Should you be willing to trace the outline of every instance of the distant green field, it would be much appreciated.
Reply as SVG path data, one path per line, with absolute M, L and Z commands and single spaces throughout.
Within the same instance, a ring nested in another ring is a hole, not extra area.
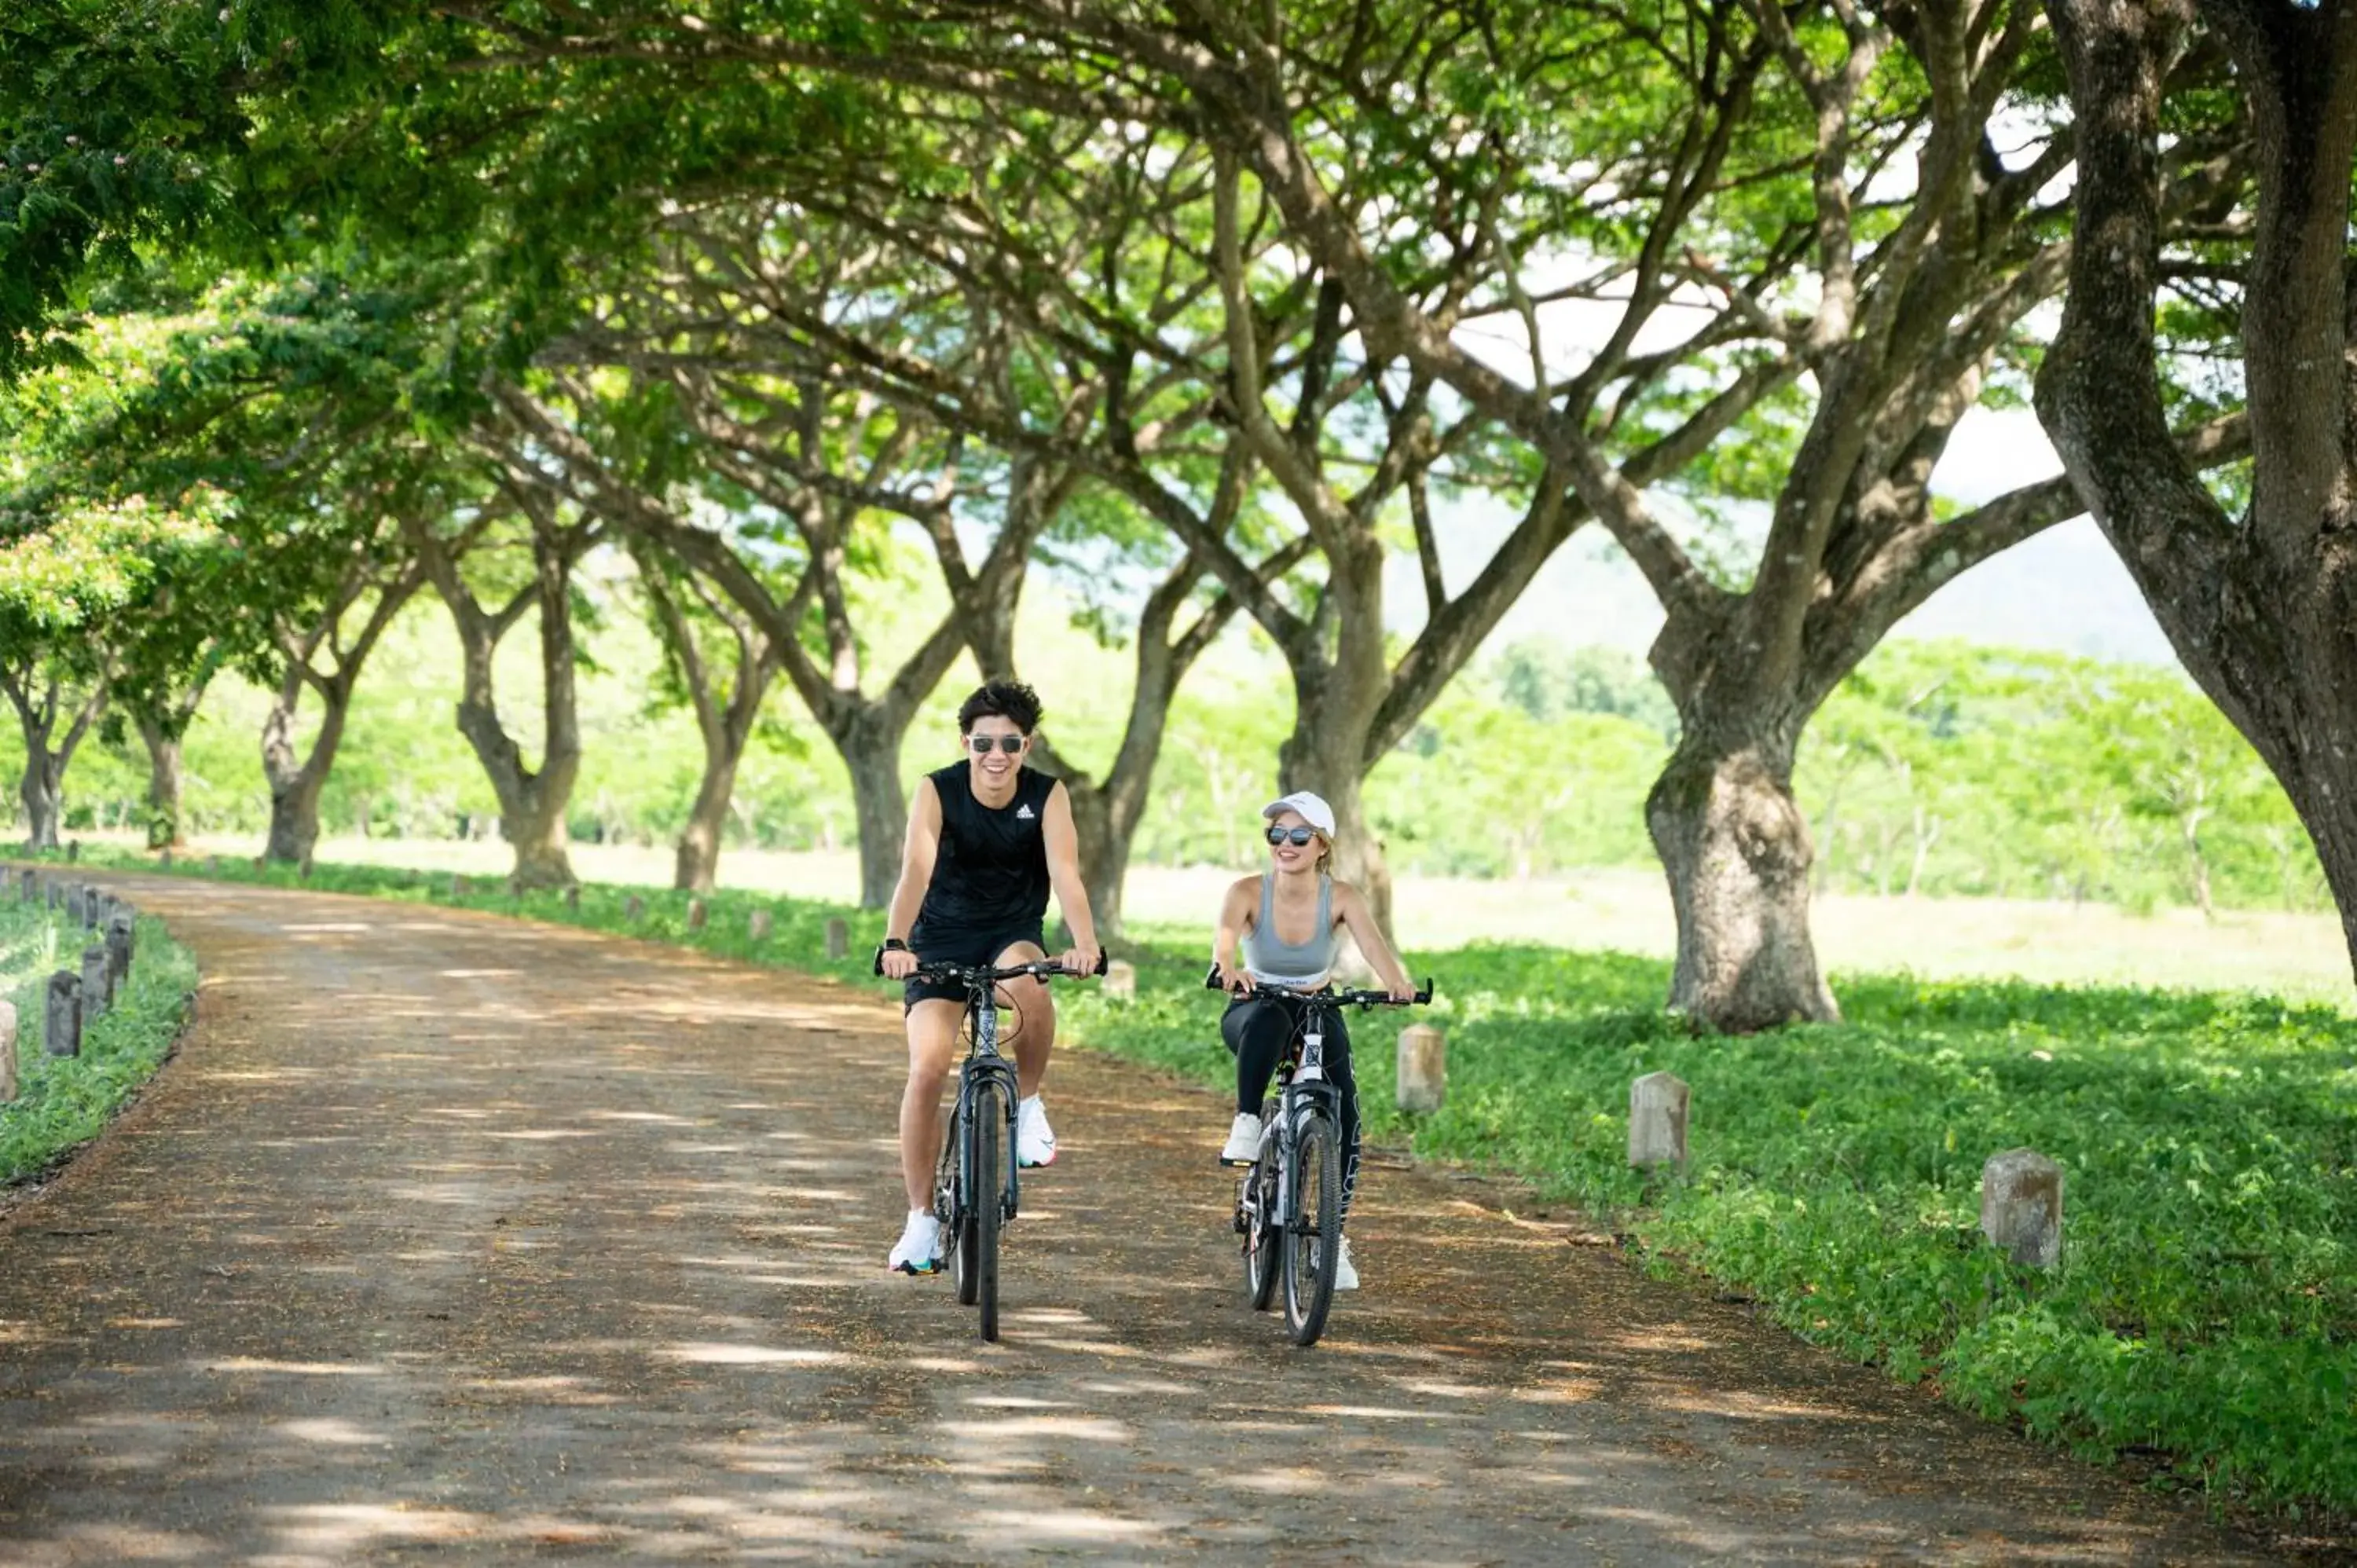
M 1738 1039 L 1693 1037 L 1661 1010 L 1667 965 L 1656 959 L 1483 942 L 1409 958 L 1442 987 L 1432 1020 L 1448 1031 L 1448 1101 L 1438 1114 L 1411 1122 L 1394 1111 L 1393 1017 L 1361 1021 L 1360 1076 L 1374 1141 L 1519 1175 L 1628 1235 L 1653 1267 L 1692 1266 L 1754 1294 L 1794 1332 L 2093 1456 L 2140 1444 L 2175 1456 L 2174 1478 L 2264 1506 L 2357 1508 L 2357 1024 L 2335 1010 L 2254 995 L 1849 975 L 1839 983 L 1849 1023 Z M 866 968 L 881 917 L 823 902 L 725 891 L 709 900 L 705 929 L 690 932 L 684 895 L 608 886 L 584 888 L 577 911 L 552 894 L 511 900 L 497 884 L 475 881 L 461 903 L 618 930 L 877 986 Z M 1063 1005 L 1072 1039 L 1214 1086 L 1229 1082 L 1198 934 L 1169 928 L 1133 946 L 1141 993 L 1126 1004 L 1079 990 Z M 1976 1227 L 1979 1176 L 1987 1155 L 2020 1144 L 2058 1158 L 2067 1169 L 2065 1262 L 2051 1276 L 2013 1268 L 1981 1241 Z M 1692 1168 L 1684 1179 L 1642 1179 L 1624 1165 L 1629 1081 L 1663 1069 L 1693 1085 Z M 448 875 L 320 865 L 312 886 L 448 902 Z M 849 921 L 850 956 L 823 958 L 826 921 Z M 747 924 L 754 908 L 771 911 L 774 934 L 756 944 Z

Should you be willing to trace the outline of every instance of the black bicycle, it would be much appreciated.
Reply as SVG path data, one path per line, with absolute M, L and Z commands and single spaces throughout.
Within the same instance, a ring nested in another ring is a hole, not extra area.
M 1019 1205 L 1018 1165 L 1015 1133 L 1018 1090 L 1016 1065 L 999 1052 L 997 985 L 1010 979 L 1074 978 L 1072 972 L 1049 960 L 1006 967 L 920 964 L 910 979 L 961 987 L 965 991 L 968 1050 L 936 1175 L 935 1214 L 941 1223 L 959 1304 L 979 1307 L 979 1337 L 988 1342 L 998 1338 L 999 1240 L 1003 1226 L 1017 1216 Z M 1101 951 L 1094 974 L 1106 973 L 1107 957 Z M 884 949 L 877 950 L 875 970 L 881 975 Z
M 1328 1023 L 1342 1007 L 1409 1006 L 1380 990 L 1300 989 L 1255 980 L 1251 993 L 1291 997 L 1308 1004 L 1277 1069 L 1275 1094 L 1263 1102 L 1261 1138 L 1240 1182 L 1233 1224 L 1242 1238 L 1245 1284 L 1254 1309 L 1267 1310 L 1282 1276 L 1287 1329 L 1297 1346 L 1309 1347 L 1320 1337 L 1330 1309 L 1340 1242 L 1344 1151 L 1340 1144 L 1340 1090 L 1324 1076 L 1323 1047 Z M 1413 1003 L 1429 1003 L 1433 984 L 1428 978 Z M 1216 964 L 1204 982 L 1209 989 L 1222 990 Z

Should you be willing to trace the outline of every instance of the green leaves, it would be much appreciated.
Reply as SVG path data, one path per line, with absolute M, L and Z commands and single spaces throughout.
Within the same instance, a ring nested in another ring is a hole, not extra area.
M 58 311 L 71 306 L 90 266 L 119 271 L 135 265 L 142 242 L 188 236 L 221 209 L 223 193 L 214 158 L 240 145 L 246 126 L 235 85 L 243 69 L 212 7 L 149 0 L 20 0 L 0 16 L 0 381 L 12 378 L 59 355 Z
M 127 612 L 156 581 L 169 561 L 219 539 L 218 525 L 227 505 L 218 491 L 196 490 L 174 507 L 156 505 L 136 495 L 118 503 L 81 503 L 0 544 L 0 612 L 19 627 L 48 634 L 94 633 L 108 618 Z
M 1900 642 L 1882 649 L 1825 703 L 1803 744 L 1798 787 L 1817 827 L 1818 874 L 1827 886 L 1848 889 L 2102 899 L 2147 910 L 2160 903 L 2317 908 L 2325 900 L 2319 868 L 2290 804 L 2262 762 L 2212 704 L 2177 671 L 2028 651 Z

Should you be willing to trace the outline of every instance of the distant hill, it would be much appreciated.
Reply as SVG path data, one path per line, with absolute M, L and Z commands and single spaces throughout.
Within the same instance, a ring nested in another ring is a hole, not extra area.
M 2056 527 L 1951 582 L 1897 628 L 1899 638 L 1953 639 L 2143 663 L 2175 665 L 2174 654 L 2137 589 L 2091 519 L 2083 517 Z M 1604 532 L 1590 525 L 1562 548 L 1511 611 L 1494 642 L 1539 635 L 1569 644 L 1603 644 L 1642 654 L 1662 620 L 1641 577 Z M 1979 412 L 1962 427 L 1941 470 L 1942 493 L 1967 504 L 2059 472 L 2059 465 L 2032 415 L 2022 410 Z M 1442 562 L 1453 589 L 1477 572 L 1514 520 L 1503 507 L 1466 500 L 1442 514 Z M 1394 554 L 1386 590 L 1394 624 L 1409 630 L 1423 619 L 1420 581 L 1413 556 Z

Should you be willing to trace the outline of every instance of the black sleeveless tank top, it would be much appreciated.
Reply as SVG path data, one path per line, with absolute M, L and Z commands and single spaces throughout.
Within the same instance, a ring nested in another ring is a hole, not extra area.
M 1050 891 L 1043 829 L 1047 802 L 1056 780 L 1026 766 L 1018 770 L 1014 798 L 1000 809 L 986 808 L 972 792 L 970 765 L 962 761 L 929 774 L 939 799 L 943 824 L 933 871 L 918 922 L 931 928 L 1010 929 L 1035 925 L 1043 919 Z

